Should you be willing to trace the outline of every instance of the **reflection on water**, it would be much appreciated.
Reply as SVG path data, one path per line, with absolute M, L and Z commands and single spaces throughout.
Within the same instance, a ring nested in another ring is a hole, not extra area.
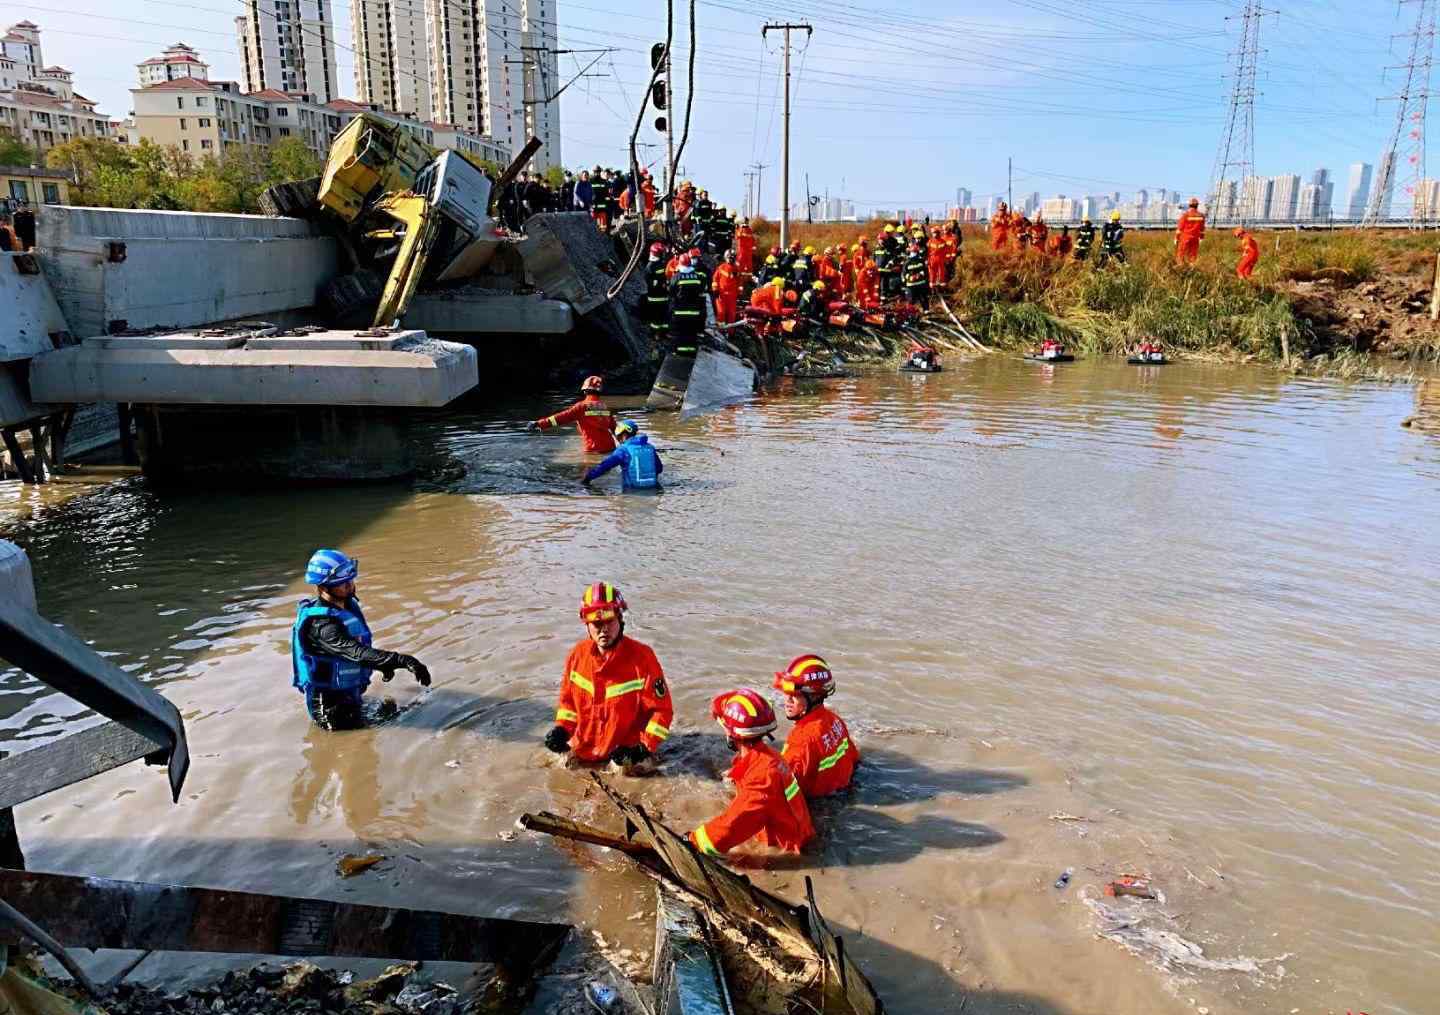
M 605 820 L 583 782 L 539 753 L 566 649 L 581 633 L 574 598 L 587 582 L 611 579 L 627 593 L 632 633 L 655 646 L 677 696 L 677 727 L 664 776 L 623 785 L 681 829 L 723 806 L 725 750 L 702 717 L 722 684 L 757 683 L 799 651 L 821 651 L 838 671 L 840 709 L 868 759 L 856 793 L 824 805 L 825 843 L 805 872 L 896 1010 L 954 1010 L 958 985 L 1012 989 L 1055 1013 L 1190 1011 L 1190 997 L 1216 1012 L 1349 1009 L 1414 1014 L 1432 1011 L 1440 786 L 1434 768 L 1440 689 L 1435 680 L 1440 441 L 1397 423 L 1417 410 L 1409 389 L 1331 384 L 1208 366 L 1035 365 L 991 357 L 926 377 L 880 374 L 815 383 L 702 418 L 645 417 L 667 464 L 665 497 L 635 498 L 578 487 L 586 461 L 573 438 L 527 435 L 518 426 L 548 405 L 437 414 L 420 427 L 427 477 L 411 486 L 178 495 L 130 479 L 57 502 L 17 493 L 4 531 L 32 553 L 42 609 L 159 686 L 185 711 L 195 761 L 185 799 L 171 807 L 155 774 L 131 767 L 20 808 L 21 833 L 37 867 L 580 920 L 643 950 L 646 885 L 615 858 L 509 835 L 520 811 L 545 809 Z M 307 554 L 337 544 L 362 559 L 361 591 L 380 646 L 418 654 L 436 675 L 428 693 L 400 679 L 384 689 L 404 710 L 392 724 L 341 735 L 312 731 L 289 681 L 287 638 Z M 1162 972 L 1094 935 L 1091 900 L 1108 874 L 1150 872 L 1165 889 L 1164 929 L 1203 946 L 1213 967 Z M 0 726 L 9 741 L 42 742 L 81 720 L 74 707 L 13 673 L 0 674 Z M 376 875 L 337 881 L 334 856 L 363 847 L 392 858 Z M 753 873 L 791 898 L 803 891 L 793 864 Z M 967 1011 L 1005 1010 L 981 992 Z M 1066 892 L 1050 887 L 1070 867 L 1077 875 Z

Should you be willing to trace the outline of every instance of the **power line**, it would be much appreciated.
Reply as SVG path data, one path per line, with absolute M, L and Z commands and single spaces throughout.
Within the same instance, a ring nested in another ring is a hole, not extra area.
M 1207 207 L 1216 220 L 1235 216 L 1243 224 L 1249 209 L 1249 195 L 1242 192 L 1255 171 L 1255 139 L 1254 108 L 1261 18 L 1273 12 L 1261 8 L 1257 0 L 1246 0 L 1241 19 L 1241 37 L 1234 55 L 1234 68 L 1227 121 L 1215 158 Z M 1227 192 L 1232 170 L 1239 204 Z
M 1401 6 L 1414 2 L 1418 7 L 1415 28 L 1408 34 L 1411 42 L 1404 83 L 1398 93 L 1380 100 L 1397 102 L 1396 120 L 1388 147 L 1382 152 L 1380 169 L 1362 225 L 1374 225 L 1385 215 L 1393 190 L 1397 160 L 1403 143 L 1411 170 L 1407 191 L 1413 198 L 1413 216 L 1424 229 L 1435 201 L 1423 191 L 1429 184 L 1425 171 L 1425 131 L 1436 27 L 1435 0 L 1400 0 Z

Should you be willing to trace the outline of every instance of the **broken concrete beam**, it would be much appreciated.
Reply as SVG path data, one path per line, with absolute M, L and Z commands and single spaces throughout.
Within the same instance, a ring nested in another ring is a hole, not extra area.
M 68 341 L 70 329 L 44 275 L 18 270 L 27 255 L 0 251 L 0 363 L 24 360 L 40 352 L 52 350 Z
M 698 352 L 685 390 L 681 409 L 683 414 L 696 413 L 743 401 L 753 395 L 756 377 L 754 367 L 736 356 L 706 348 Z
M 429 339 L 424 332 L 410 331 L 391 337 L 352 332 L 318 332 L 282 341 L 285 336 L 258 336 L 237 347 L 229 347 L 230 336 L 214 337 L 219 348 L 182 348 L 205 335 L 189 332 L 148 336 L 102 337 L 79 346 L 42 355 L 31 360 L 31 397 L 40 402 L 61 403 L 100 401 L 143 404 L 233 406 L 347 406 L 440 407 L 478 384 L 478 354 L 469 346 Z
M 537 294 L 521 295 L 497 290 L 463 287 L 418 294 L 412 300 L 401 322 L 405 327 L 418 328 L 433 333 L 461 336 L 500 335 L 567 335 L 574 327 L 576 315 L 569 304 Z
M 600 233 L 589 216 L 582 212 L 537 214 L 525 222 L 525 237 L 515 245 L 523 261 L 526 280 L 547 296 L 568 302 L 583 319 L 619 344 L 637 363 L 649 359 L 649 338 L 635 314 L 645 290 L 643 271 L 637 269 L 612 301 L 607 293 L 625 266 L 621 251 L 613 239 Z
M 733 1011 L 718 955 L 710 946 L 700 913 L 657 884 L 656 927 L 653 978 L 658 1015 L 732 1015 Z
M 339 273 L 338 241 L 303 220 L 255 216 L 80 208 L 55 205 L 40 219 L 38 243 L 41 266 L 74 336 L 88 337 L 125 329 L 159 326 L 181 328 L 314 306 L 318 288 Z

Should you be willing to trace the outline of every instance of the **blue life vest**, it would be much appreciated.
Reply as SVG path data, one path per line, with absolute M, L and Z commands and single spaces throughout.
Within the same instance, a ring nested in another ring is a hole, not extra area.
M 368 647 L 373 643 L 371 633 L 356 598 L 349 601 L 352 609 L 344 610 L 328 606 L 316 599 L 306 599 L 301 601 L 292 630 L 292 646 L 293 686 L 303 691 L 312 688 L 323 690 L 363 690 L 369 685 L 371 669 L 367 666 L 335 657 L 310 654 L 301 641 L 301 627 L 310 617 L 329 616 L 341 622 L 350 636 Z
M 625 460 L 623 466 L 622 489 L 652 489 L 658 487 L 658 455 L 654 448 L 649 444 L 647 435 L 642 434 L 620 445 L 617 450 L 624 453 Z

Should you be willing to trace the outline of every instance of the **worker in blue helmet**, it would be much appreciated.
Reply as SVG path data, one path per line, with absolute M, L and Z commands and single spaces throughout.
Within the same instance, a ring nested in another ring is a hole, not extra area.
M 362 698 L 374 670 L 388 683 L 398 668 L 410 671 L 421 685 L 428 687 L 432 681 L 428 669 L 413 656 L 373 648 L 370 630 L 355 594 L 359 562 L 334 549 L 319 549 L 311 556 L 306 571 L 306 583 L 316 586 L 316 596 L 301 601 L 292 631 L 293 685 L 305 695 L 307 710 L 316 724 L 326 729 L 351 729 L 364 725 Z
M 635 490 L 653 490 L 659 488 L 659 477 L 663 470 L 663 465 L 657 452 L 650 444 L 646 435 L 639 433 L 638 425 L 629 419 L 618 423 L 614 431 L 617 444 L 616 450 L 586 472 L 582 482 L 587 486 L 595 479 L 617 467 L 622 467 L 622 489 L 627 492 Z

